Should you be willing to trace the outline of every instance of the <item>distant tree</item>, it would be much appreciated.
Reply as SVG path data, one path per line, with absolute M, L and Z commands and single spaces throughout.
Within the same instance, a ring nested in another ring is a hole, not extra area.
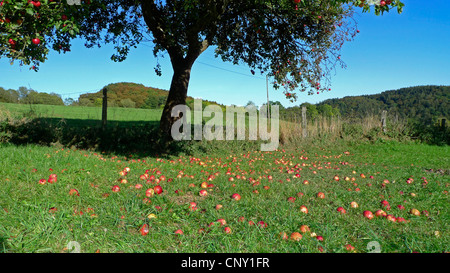
M 316 106 L 316 105 L 308 103 L 304 103 L 300 105 L 302 106 L 306 106 L 307 112 L 306 111 L 307 117 L 307 119 L 312 121 L 314 122 L 317 118 L 319 116 L 319 112 Z
M 319 114 L 325 117 L 332 117 L 333 115 L 333 107 L 328 104 L 324 104 L 317 106 L 317 109 L 319 113 Z
M 64 103 L 60 96 L 55 94 L 41 93 L 30 89 L 26 97 L 22 99 L 22 103 L 29 104 L 37 104 L 56 105 L 64 105 Z
M 93 106 L 95 105 L 91 102 L 92 101 L 86 98 L 79 98 L 78 103 L 79 106 Z
M 0 87 L 0 102 L 11 103 L 18 103 L 19 101 L 19 94 L 16 90 L 12 89 L 10 89 L 6 90 Z
M 73 106 L 73 105 L 75 101 L 73 98 L 66 98 L 64 101 L 64 105 L 69 106 Z
M 19 102 L 22 102 L 28 95 L 32 90 L 27 88 L 28 87 L 24 87 L 23 86 L 19 87 L 17 91 L 18 91 L 19 97 Z

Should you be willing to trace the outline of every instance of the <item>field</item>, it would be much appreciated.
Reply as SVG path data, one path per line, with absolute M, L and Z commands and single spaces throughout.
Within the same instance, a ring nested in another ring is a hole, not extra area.
M 80 252 L 327 252 L 368 252 L 368 245 L 379 244 L 381 252 L 438 252 L 449 251 L 449 222 L 448 175 L 435 171 L 449 167 L 448 156 L 450 149 L 420 145 L 387 145 L 347 147 L 337 147 L 332 150 L 315 147 L 306 147 L 268 152 L 247 151 L 239 154 L 219 154 L 197 157 L 179 156 L 171 158 L 142 158 L 105 156 L 100 153 L 69 149 L 34 146 L 17 146 L 5 144 L 1 146 L 0 221 L 1 252 L 69 252 L 68 245 L 72 240 L 79 244 Z M 366 210 L 374 213 L 380 209 L 395 217 L 396 223 L 385 217 L 365 218 L 363 214 Z M 289 237 L 294 231 L 303 235 L 299 241 L 279 238 L 284 233 Z M 151 196 L 148 190 L 159 184 L 164 192 Z M 301 225 L 307 225 L 311 232 L 300 232 Z M 240 200 L 232 199 L 234 192 L 241 196 Z M 352 208 L 350 202 L 357 202 L 358 208 Z M 306 206 L 308 213 L 301 212 L 301 206 Z M 56 175 L 56 181 L 49 180 L 52 173 Z M 337 212 L 338 207 L 345 208 L 345 213 Z M 206 196 L 200 196 L 200 190 L 206 190 Z M 115 184 L 121 189 L 117 192 L 113 191 Z M 416 208 L 421 215 L 412 215 Z M 324 198 L 317 197 L 319 192 L 324 193 Z M 119 173 L 128 167 L 129 173 Z M 174 234 L 181 229 L 182 235 Z M 209 186 L 202 188 L 204 181 Z
M 11 112 L 18 116 L 31 115 L 36 117 L 62 119 L 93 120 L 101 120 L 102 116 L 102 111 L 101 107 L 71 107 L 56 105 L 38 105 L 40 104 L 31 105 L 7 103 L 0 103 L 0 107 Z M 162 110 L 128 108 L 112 107 L 108 107 L 108 119 L 112 121 L 159 121 Z
M 0 253 L 21 252 L 43 252 L 60 253 L 75 251 L 91 253 L 142 252 L 250 253 L 359 252 L 407 253 L 412 252 L 448 252 L 450 243 L 449 185 L 450 147 L 428 145 L 410 142 L 385 141 L 381 143 L 334 141 L 286 143 L 273 152 L 262 152 L 247 142 L 199 142 L 191 154 L 179 153 L 165 156 L 145 155 L 141 152 L 128 151 L 115 154 L 92 149 L 80 149 L 73 146 L 0 143 Z M 63 107 L 32 106 L 39 117 L 72 119 L 87 122 L 94 115 L 84 108 L 78 113 Z M 119 122 L 141 121 L 151 117 L 150 110 L 136 111 L 129 109 L 121 114 L 118 107 L 115 118 Z M 11 115 L 26 115 L 27 111 L 14 110 L 12 105 L 3 105 Z M 163 191 L 158 195 L 159 185 Z M 369 210 L 374 216 L 366 215 Z

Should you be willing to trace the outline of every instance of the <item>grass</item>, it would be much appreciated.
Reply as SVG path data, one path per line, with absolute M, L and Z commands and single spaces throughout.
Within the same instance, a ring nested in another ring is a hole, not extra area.
M 335 143 L 331 145 L 296 147 L 282 146 L 279 151 L 267 152 L 223 148 L 215 153 L 207 150 L 194 156 L 144 157 L 108 155 L 92 151 L 32 145 L 17 146 L 9 144 L 0 144 L 0 252 L 71 252 L 67 245 L 72 241 L 79 242 L 81 252 L 260 252 L 328 252 L 347 252 L 346 245 L 351 244 L 357 252 L 367 252 L 368 243 L 375 241 L 380 244 L 382 252 L 438 252 L 449 251 L 449 175 L 426 170 L 448 169 L 450 148 L 416 144 L 393 143 L 350 145 Z M 300 225 L 308 225 L 313 233 L 324 238 L 321 242 L 306 232 L 300 242 L 279 239 L 280 232 L 299 232 Z M 406 223 L 392 222 L 383 217 L 370 220 L 363 217 L 363 210 L 373 211 L 384 209 L 387 213 L 407 219 Z M 146 198 L 145 191 L 157 185 L 156 180 L 141 180 L 140 176 L 146 172 L 158 178 L 164 191 L 161 195 Z M 214 186 L 207 188 L 208 196 L 199 197 L 200 184 L 205 181 Z M 40 179 L 47 179 L 52 172 L 57 175 L 57 183 L 38 184 Z M 145 224 L 150 226 L 149 233 L 143 237 L 139 230 Z M 379 203 L 387 199 L 392 208 L 388 211 Z M 422 212 L 419 217 L 408 213 L 413 207 Z M 243 198 L 237 202 L 229 197 L 238 192 Z M 189 210 L 189 202 L 196 202 L 198 209 L 194 211 Z M 126 167 L 132 169 L 124 177 L 118 173 Z M 307 215 L 298 210 L 304 204 L 309 210 Z M 335 210 L 342 205 L 348 213 L 341 214 Z M 78 189 L 79 196 L 69 195 L 70 189 Z M 112 185 L 119 185 L 121 190 L 116 192 L 111 191 Z M 326 193 L 324 199 L 316 198 L 318 192 Z M 217 219 L 226 219 L 226 225 L 220 226 Z M 352 200 L 359 204 L 358 208 L 349 207 Z M 225 234 L 224 226 L 231 228 L 232 234 Z M 415 180 L 412 184 L 405 183 L 410 176 Z M 174 235 L 179 228 L 185 235 Z M 135 184 L 143 184 L 143 189 L 136 189 Z M 217 204 L 223 205 L 223 209 L 215 210 Z M 288 197 L 296 197 L 294 202 L 287 201 Z M 260 221 L 267 223 L 267 227 L 259 226 Z M 123 177 L 127 180 L 126 184 L 119 182 Z M 344 181 L 346 176 L 355 181 Z M 403 205 L 405 209 L 399 209 L 396 205 Z M 341 180 L 334 181 L 336 174 Z M 382 187 L 385 179 L 390 181 Z M 148 218 L 153 213 L 157 218 Z M 302 183 L 308 179 L 308 186 Z M 296 172 L 302 176 L 295 178 Z
M 33 105 L 6 103 L 0 103 L 0 107 L 13 113 L 17 116 L 27 116 L 44 118 L 73 120 L 101 120 L 102 116 L 102 107 L 76 107 L 45 105 L 41 105 L 37 104 Z M 143 109 L 131 108 L 109 107 L 107 115 L 109 121 L 159 121 L 162 111 L 158 109 Z
M 280 130 L 285 143 L 273 152 L 258 152 L 259 142 L 243 141 L 199 141 L 183 142 L 179 153 L 161 157 L 148 150 L 151 145 L 143 146 L 152 136 L 151 126 L 157 125 L 161 110 L 109 108 L 107 137 L 98 135 L 101 108 L 34 105 L 0 104 L 0 126 L 16 128 L 12 131 L 0 132 L 0 139 L 13 140 L 22 145 L 0 144 L 0 252 L 70 252 L 69 242 L 78 242 L 81 252 L 251 252 L 348 252 L 346 245 L 351 244 L 356 252 L 367 252 L 369 244 L 378 243 L 382 252 L 448 252 L 450 223 L 448 190 L 450 146 L 433 146 L 406 141 L 402 143 L 377 135 L 373 122 L 367 120 L 355 127 L 334 126 L 335 131 L 326 129 L 333 121 L 323 120 L 319 127 L 308 127 L 310 139 L 297 141 L 302 129 L 283 121 Z M 375 211 L 382 209 L 389 214 L 406 219 L 406 223 L 392 222 L 383 217 L 363 218 L 363 210 Z M 305 233 L 300 241 L 282 240 L 279 233 L 299 232 L 300 225 L 308 225 L 313 233 Z M 163 194 L 147 197 L 145 190 L 162 185 Z M 210 184 L 207 196 L 199 196 L 202 181 Z M 371 136 L 371 142 L 351 139 L 358 133 Z M 47 180 L 51 174 L 57 174 L 57 182 L 40 184 L 41 179 Z M 145 223 L 150 226 L 148 235 L 141 235 L 140 230 Z M 234 192 L 243 196 L 238 202 L 230 198 Z M 156 179 L 140 179 L 146 171 Z M 380 204 L 386 199 L 391 207 L 389 211 Z M 299 211 L 301 205 L 308 207 L 308 215 Z M 414 208 L 422 213 L 415 217 L 409 211 Z M 119 173 L 128 166 L 131 171 L 124 176 Z M 190 202 L 196 202 L 198 210 L 189 209 Z M 341 140 L 342 127 L 350 134 Z M 344 215 L 336 211 L 339 206 L 347 209 Z M 113 185 L 121 186 L 119 192 L 112 192 Z M 352 200 L 359 204 L 358 208 L 349 207 Z M 231 227 L 231 235 L 224 232 L 224 226 Z M 225 219 L 227 225 L 221 226 L 217 219 Z M 76 189 L 80 195 L 70 195 L 71 189 Z M 325 194 L 324 200 L 317 197 L 318 191 Z M 184 235 L 173 234 L 180 228 Z M 23 121 L 21 117 L 29 117 L 32 121 Z M 288 197 L 295 197 L 295 202 L 289 202 Z M 411 183 L 406 182 L 409 177 L 415 180 Z M 224 207 L 216 211 L 216 204 Z M 321 235 L 324 241 L 316 240 Z M 30 144 L 41 143 L 49 146 Z

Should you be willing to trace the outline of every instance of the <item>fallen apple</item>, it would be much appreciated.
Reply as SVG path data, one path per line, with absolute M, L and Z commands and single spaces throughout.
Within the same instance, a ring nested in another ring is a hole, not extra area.
M 235 193 L 230 197 L 234 200 L 238 201 L 242 198 L 241 197 L 239 194 Z
M 161 186 L 158 185 L 153 188 L 155 193 L 159 195 L 160 194 L 164 191 L 163 190 Z
M 372 212 L 371 211 L 367 211 L 367 210 L 363 212 L 364 217 L 369 219 L 373 219 L 374 216 Z
M 300 241 L 302 239 L 302 235 L 298 232 L 292 232 L 290 236 L 291 240 L 298 241 Z
M 301 207 L 299 208 L 301 212 L 305 213 L 306 215 L 308 212 L 308 210 L 306 206 L 302 205 L 303 206 L 299 206 Z
M 301 225 L 300 228 L 300 232 L 303 233 L 310 232 L 310 229 L 308 225 Z

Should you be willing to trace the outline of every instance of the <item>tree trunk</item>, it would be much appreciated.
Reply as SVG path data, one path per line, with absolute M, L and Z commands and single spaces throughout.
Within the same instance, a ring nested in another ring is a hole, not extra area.
M 177 105 L 186 105 L 186 100 L 190 76 L 192 64 L 184 61 L 172 60 L 172 63 L 174 72 L 169 92 L 164 109 L 163 110 L 160 122 L 159 132 L 161 140 L 171 141 L 173 139 L 171 135 L 171 131 L 172 125 L 181 117 L 172 117 L 172 109 Z

